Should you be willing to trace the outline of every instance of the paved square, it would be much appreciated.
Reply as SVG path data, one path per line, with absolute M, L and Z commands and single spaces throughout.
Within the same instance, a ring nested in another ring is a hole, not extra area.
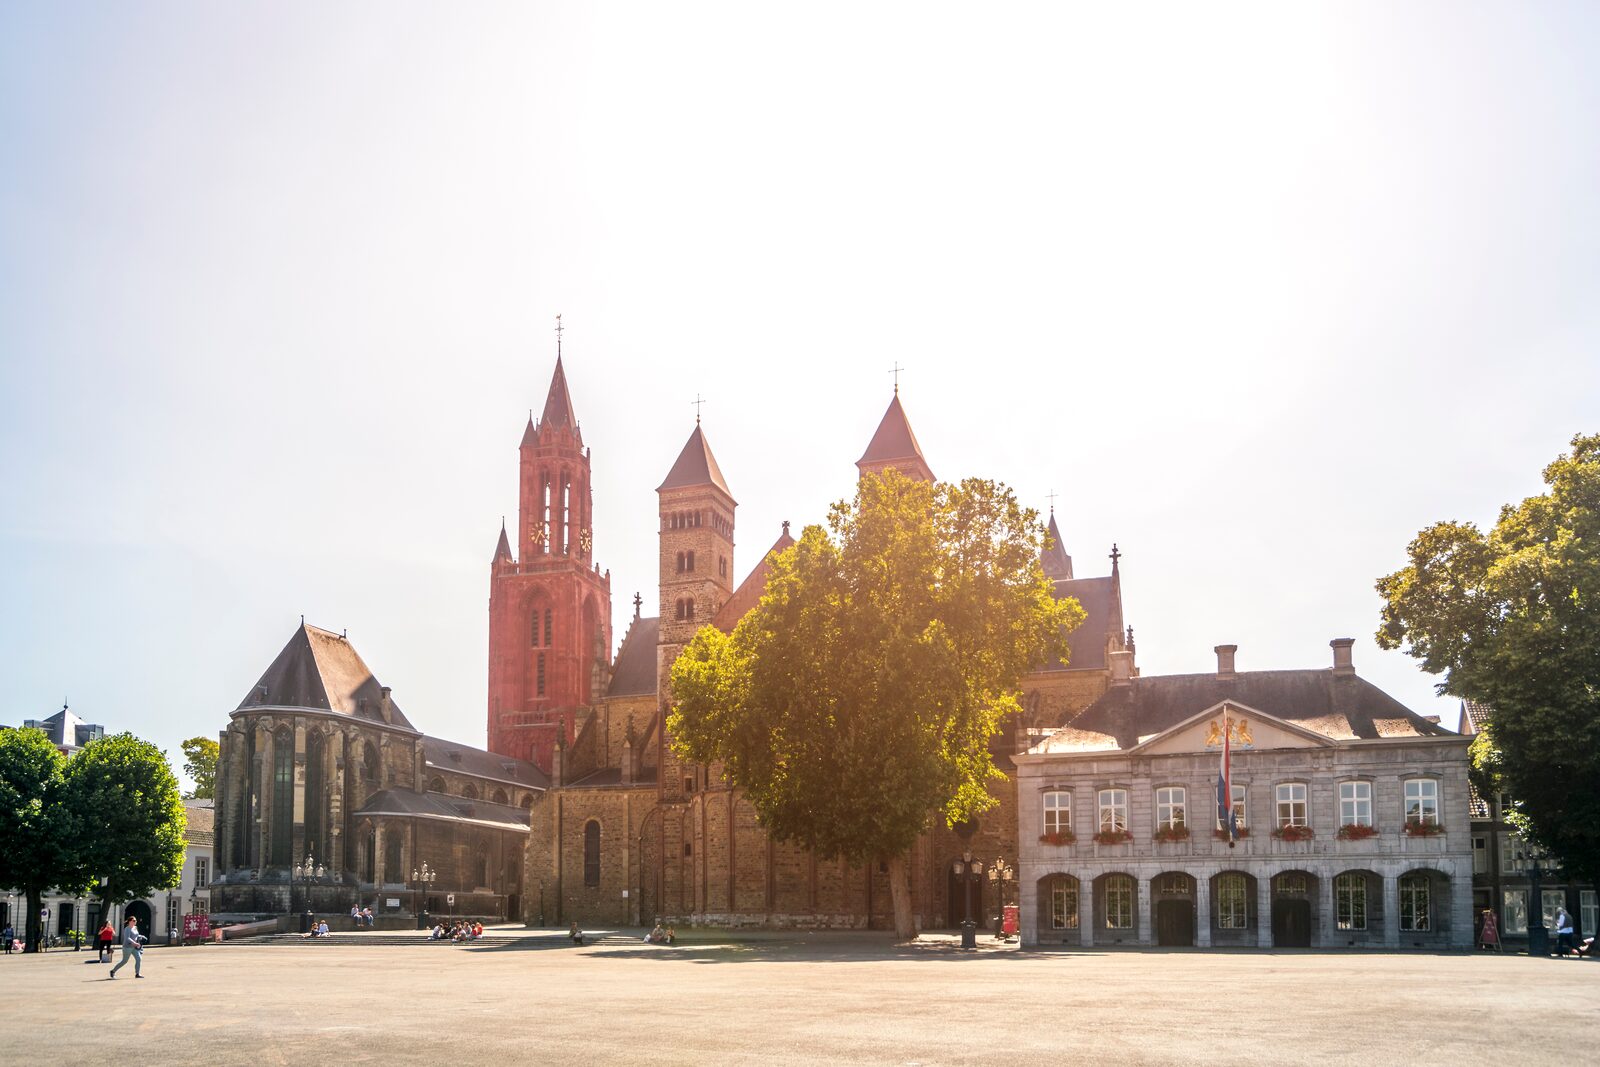
M 619 940 L 575 949 L 549 933 L 487 945 L 345 943 L 150 949 L 142 982 L 126 967 L 114 982 L 83 953 L 0 958 L 0 989 L 8 1006 L 4 1060 L 14 1063 L 154 1062 L 169 1063 L 842 1063 L 937 1064 L 1126 1063 L 1421 1064 L 1593 1062 L 1595 1024 L 1600 1023 L 1600 963 L 1459 955 L 1181 952 L 1035 953 L 991 949 L 964 956 L 946 940 L 903 948 L 875 936 L 823 935 L 660 948 Z

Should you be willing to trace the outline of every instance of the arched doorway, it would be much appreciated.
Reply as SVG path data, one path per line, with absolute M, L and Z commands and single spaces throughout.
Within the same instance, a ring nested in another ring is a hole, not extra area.
M 141 899 L 126 904 L 124 911 L 124 918 L 133 917 L 139 932 L 147 938 L 152 937 L 152 914 L 147 903 Z
M 1184 872 L 1165 872 L 1154 880 L 1156 942 L 1161 946 L 1177 947 L 1194 945 L 1196 921 L 1195 879 Z
M 1080 881 L 1073 876 L 1058 873 L 1045 876 L 1038 881 L 1036 891 L 1037 936 L 1041 943 L 1074 943 L 1080 938 Z
M 1272 901 L 1272 930 L 1274 947 L 1311 947 L 1314 924 L 1314 903 L 1316 891 L 1316 877 L 1304 871 L 1286 871 L 1274 876 L 1271 883 Z
M 1257 883 L 1254 876 L 1237 870 L 1221 872 L 1212 877 L 1210 889 L 1211 907 L 1211 941 L 1214 946 L 1241 945 L 1257 946 Z

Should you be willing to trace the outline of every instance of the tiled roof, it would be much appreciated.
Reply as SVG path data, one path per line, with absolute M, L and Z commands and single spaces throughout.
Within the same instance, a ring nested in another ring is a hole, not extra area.
M 543 789 L 549 786 L 549 776 L 531 762 L 490 752 L 449 740 L 430 736 L 422 736 L 425 765 L 435 769 Z
M 881 463 L 888 461 L 914 459 L 926 464 L 921 450 L 896 392 L 858 465 Z
M 796 543 L 789 530 L 789 523 L 784 521 L 781 534 L 728 600 L 722 606 L 712 620 L 712 625 L 726 632 L 731 631 L 744 616 L 759 603 L 771 572 L 773 557 Z
M 1041 550 L 1040 559 L 1046 577 L 1057 580 L 1069 580 L 1073 578 L 1073 574 L 1071 557 L 1065 551 L 1059 528 L 1052 509 L 1048 524 L 1049 544 Z
M 238 705 L 238 710 L 259 706 L 276 706 L 322 710 L 383 723 L 381 686 L 345 636 L 302 623 L 256 685 Z M 410 730 L 411 725 L 391 698 L 393 724 Z
M 1070 722 L 1072 729 L 1113 735 L 1121 748 L 1131 748 L 1142 739 L 1158 734 L 1226 700 L 1236 702 L 1323 735 L 1342 740 L 1408 736 L 1455 736 L 1411 711 L 1372 684 L 1354 675 L 1335 675 L 1330 668 L 1276 671 L 1242 672 L 1226 677 L 1214 674 L 1135 677 L 1129 684 L 1114 686 Z
M 657 693 L 657 646 L 659 630 L 659 617 L 635 618 L 623 640 L 613 667 L 606 695 L 610 697 L 647 695 Z
M 522 808 L 431 792 L 423 793 L 405 789 L 387 789 L 376 793 L 355 811 L 355 815 L 389 815 L 408 816 L 527 832 L 529 826 L 529 813 Z
M 1487 819 L 1492 817 L 1492 810 L 1490 805 L 1480 794 L 1475 785 L 1469 780 L 1469 817 L 1477 819 Z
M 1464 734 L 1475 734 L 1481 731 L 1488 723 L 1492 714 L 1492 709 L 1489 705 L 1475 701 L 1465 700 L 1461 702 L 1460 720 L 1458 731 Z
M 658 491 L 669 489 L 708 485 L 714 486 L 731 498 L 731 493 L 698 423 Z

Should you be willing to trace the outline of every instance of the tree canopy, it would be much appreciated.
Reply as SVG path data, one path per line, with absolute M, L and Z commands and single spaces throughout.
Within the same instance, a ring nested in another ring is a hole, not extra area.
M 101 885 L 100 894 L 107 906 L 146 896 L 177 885 L 181 877 L 185 846 L 186 819 L 178 784 L 162 750 L 125 732 L 92 741 L 68 761 L 65 774 L 66 800 L 77 835 L 75 857 L 81 876 Z
M 216 739 L 201 735 L 184 740 L 180 746 L 185 758 L 182 772 L 195 783 L 193 791 L 187 796 L 191 799 L 215 799 L 215 784 L 220 747 Z
M 1473 746 L 1475 778 L 1481 788 L 1508 795 L 1507 818 L 1536 843 L 1552 851 L 1569 871 L 1591 880 L 1600 877 L 1600 436 L 1578 435 L 1571 449 L 1543 470 L 1547 492 L 1502 508 L 1494 528 L 1485 533 L 1472 523 L 1440 522 L 1420 532 L 1408 547 L 1409 564 L 1376 584 L 1385 601 L 1377 639 L 1382 648 L 1403 648 L 1431 673 L 1444 675 L 1439 691 L 1490 705 L 1490 722 Z
M 854 502 L 834 505 L 826 527 L 812 526 L 775 560 L 762 600 L 727 634 L 705 626 L 672 665 L 673 708 L 668 720 L 674 748 L 684 758 L 719 765 L 729 781 L 743 790 L 769 835 L 854 862 L 888 860 L 898 933 L 913 936 L 905 854 L 935 816 L 952 825 L 995 804 L 985 785 L 1003 776 L 990 758 L 989 743 L 1007 717 L 1018 713 L 1017 688 L 1027 671 L 1067 656 L 1066 633 L 1084 618 L 1077 601 L 1058 601 L 1037 560 L 1044 533 L 1036 512 L 1021 507 L 1004 485 L 977 479 L 931 485 L 890 472 L 862 477 Z
M 65 758 L 41 730 L 25 729 L 0 729 L 0 885 L 19 887 L 27 897 L 26 940 L 27 951 L 36 951 L 39 934 L 38 913 L 43 892 L 54 886 L 76 888 L 75 837 L 63 807 Z

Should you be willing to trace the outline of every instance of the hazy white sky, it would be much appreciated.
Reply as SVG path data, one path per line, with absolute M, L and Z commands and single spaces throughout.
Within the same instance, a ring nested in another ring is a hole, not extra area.
M 597 558 L 612 570 L 619 638 L 637 588 L 655 609 L 655 489 L 692 427 L 694 395 L 706 395 L 705 429 L 737 498 L 741 577 L 785 520 L 813 522 L 846 493 L 901 362 L 904 401 L 936 473 L 999 477 L 1041 509 L 1051 488 L 1078 574 L 1104 573 L 1112 541 L 1124 550 L 1125 602 L 1145 674 L 1211 670 L 1215 643 L 1238 643 L 1240 669 L 1325 666 L 1331 637 L 1355 636 L 1358 669 L 1420 712 L 1455 715 L 1406 656 L 1377 652 L 1375 578 L 1399 565 L 1413 532 L 1437 518 L 1491 521 L 1499 504 L 1539 490 L 1538 471 L 1576 432 L 1600 429 L 1597 20 L 1592 6 L 1452 4 L 1066 5 L 5 4 L 0 28 L 0 722 L 50 714 L 65 695 L 85 718 L 162 743 L 218 730 L 300 619 L 343 630 L 424 730 L 483 743 L 488 565 L 502 515 L 516 511 L 515 447 L 552 371 L 554 315 L 564 313 L 572 397 L 594 455 Z

